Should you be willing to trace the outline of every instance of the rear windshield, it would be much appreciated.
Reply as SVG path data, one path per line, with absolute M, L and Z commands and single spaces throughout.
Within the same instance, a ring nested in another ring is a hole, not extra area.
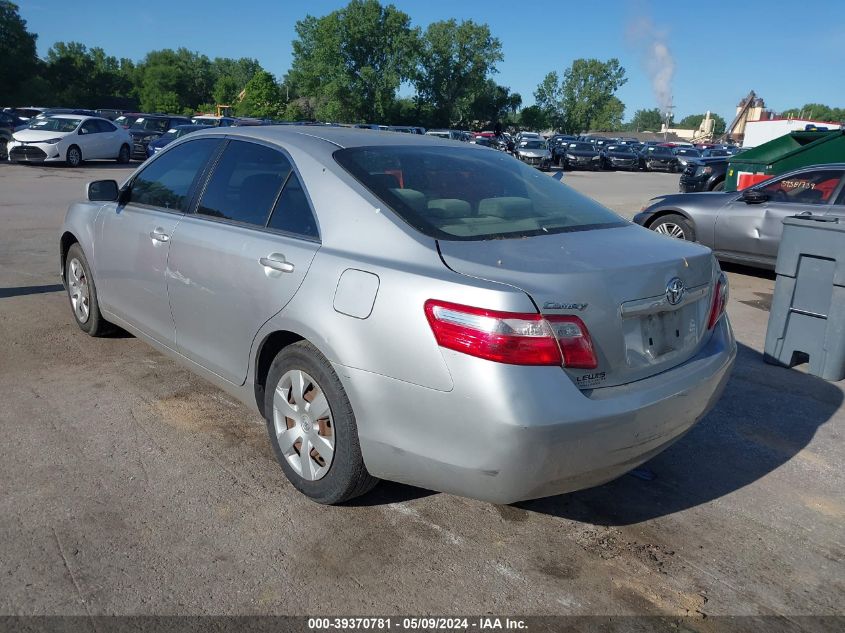
M 511 238 L 625 225 L 625 221 L 604 207 L 545 174 L 503 153 L 460 147 L 381 146 L 340 149 L 333 154 L 338 163 L 412 226 L 427 236 L 447 240 L 477 240 Z

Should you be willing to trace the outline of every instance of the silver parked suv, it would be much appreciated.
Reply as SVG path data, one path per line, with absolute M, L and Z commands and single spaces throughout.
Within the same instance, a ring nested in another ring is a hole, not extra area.
M 262 413 L 283 472 L 300 491 L 322 503 L 337 503 L 363 493 L 382 478 L 502 503 L 572 491 L 611 480 L 653 456 L 681 436 L 714 405 L 727 379 L 737 351 L 725 310 L 727 282 L 707 247 L 663 237 L 626 221 L 591 200 L 504 153 L 420 135 L 380 134 L 358 129 L 267 126 L 197 132 L 175 142 L 139 168 L 120 188 L 114 180 L 90 183 L 87 202 L 71 205 L 60 236 L 61 268 L 76 322 L 90 335 L 102 335 L 115 324 L 144 339 Z

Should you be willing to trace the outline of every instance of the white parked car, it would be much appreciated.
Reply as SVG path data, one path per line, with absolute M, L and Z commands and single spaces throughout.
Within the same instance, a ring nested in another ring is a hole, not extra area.
M 77 115 L 56 115 L 44 119 L 34 120 L 30 127 L 14 133 L 11 141 L 8 145 L 8 156 L 10 161 L 30 163 L 55 162 L 65 162 L 68 166 L 77 167 L 86 159 L 114 159 L 121 163 L 130 162 L 132 141 L 128 131 L 103 118 Z

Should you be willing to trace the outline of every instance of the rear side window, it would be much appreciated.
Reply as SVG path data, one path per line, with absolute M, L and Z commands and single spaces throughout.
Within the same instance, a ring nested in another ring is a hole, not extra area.
M 225 149 L 208 183 L 197 210 L 199 214 L 260 226 L 266 226 L 268 217 L 281 188 L 291 171 L 291 163 L 281 152 L 262 145 L 233 140 Z
M 193 183 L 220 142 L 216 139 L 199 139 L 194 141 L 190 141 L 163 153 L 142 170 L 134 180 L 130 191 L 130 203 L 148 205 L 186 213 Z
M 318 239 L 317 225 L 301 183 L 295 173 L 291 173 L 275 207 L 268 226 L 274 229 L 313 239 Z
M 99 132 L 106 133 L 110 133 L 116 130 L 115 126 L 111 123 L 107 121 L 103 120 L 96 120 L 96 124 Z
M 468 147 L 381 146 L 340 149 L 333 153 L 336 161 L 413 227 L 430 237 L 449 240 L 476 240 L 510 238 L 626 225 L 625 221 L 601 205 L 518 160 L 499 152 Z

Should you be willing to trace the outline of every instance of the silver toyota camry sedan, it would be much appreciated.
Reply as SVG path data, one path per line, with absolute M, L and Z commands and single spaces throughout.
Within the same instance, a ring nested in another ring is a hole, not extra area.
M 175 142 L 146 162 L 121 186 L 109 180 L 88 184 L 88 200 L 69 207 L 60 238 L 61 269 L 74 317 L 82 330 L 95 337 L 119 325 L 261 412 L 281 468 L 296 488 L 320 503 L 338 503 L 366 492 L 381 478 L 500 503 L 557 494 L 604 483 L 641 464 L 683 435 L 718 399 L 734 361 L 737 348 L 725 312 L 728 284 L 709 248 L 666 238 L 633 224 L 504 152 L 424 136 L 376 133 L 360 129 L 270 126 L 197 132 Z

